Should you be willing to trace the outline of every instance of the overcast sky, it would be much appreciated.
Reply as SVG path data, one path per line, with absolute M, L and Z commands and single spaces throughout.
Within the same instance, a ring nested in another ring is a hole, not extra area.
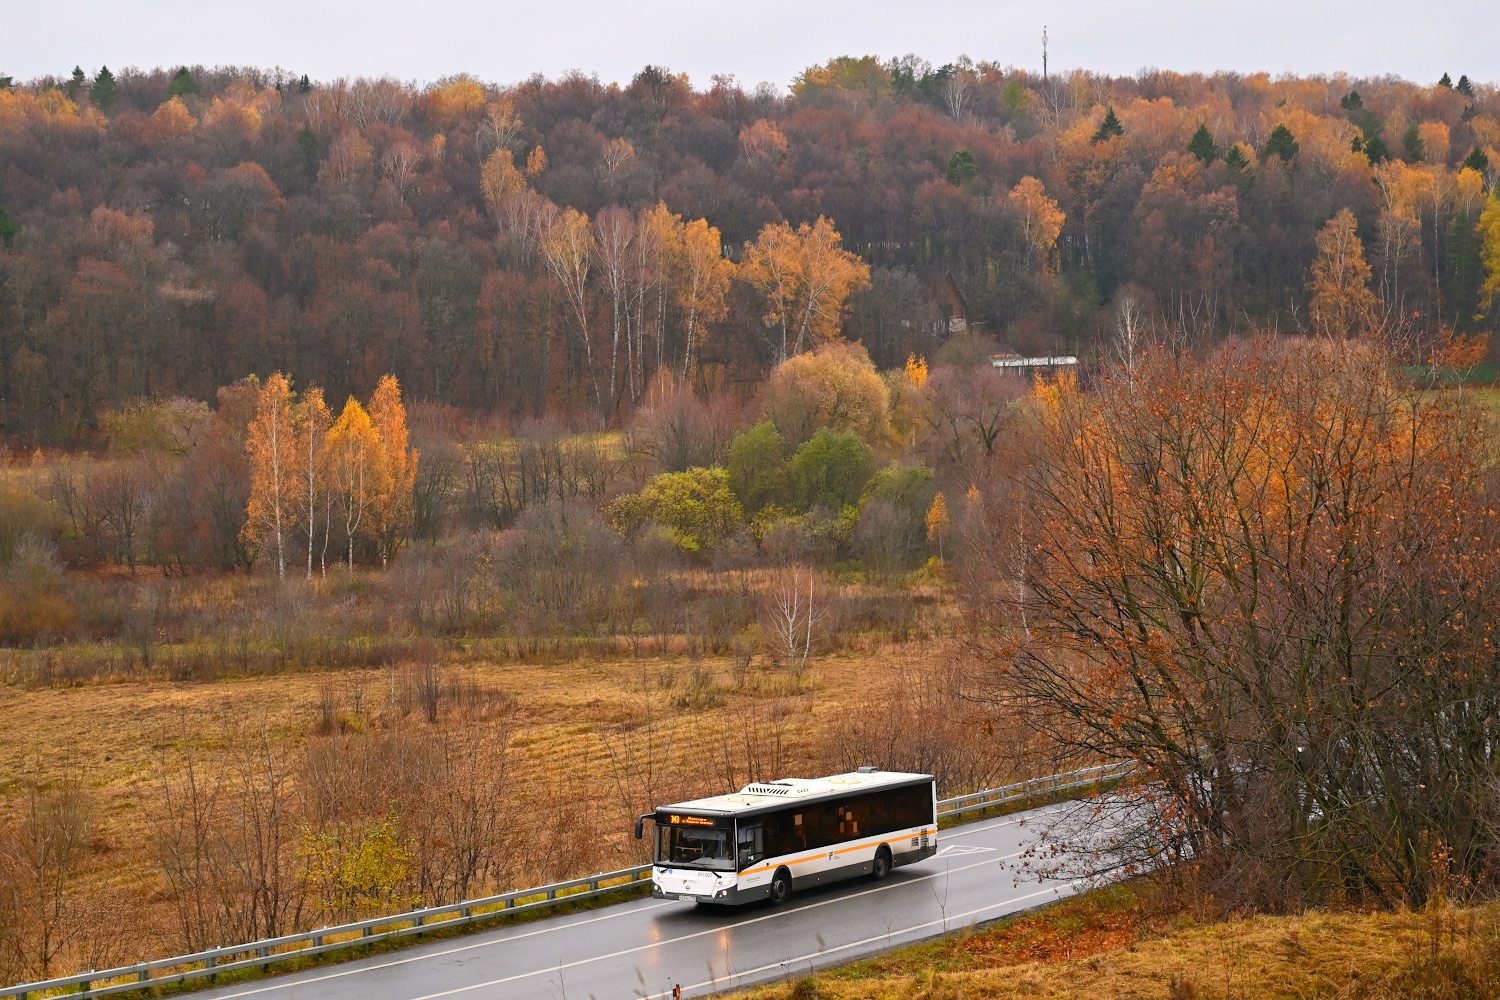
M 733 4 L 682 0 L 531 0 L 527 2 L 462 0 L 72 0 L 63 8 L 35 2 L 9 4 L 0 45 L 0 72 L 22 79 L 83 69 L 228 64 L 284 68 L 322 80 L 343 75 L 390 75 L 423 83 L 461 71 L 502 84 L 540 72 L 553 77 L 574 68 L 624 83 L 647 62 L 686 72 L 700 88 L 716 73 L 732 74 L 748 88 L 763 80 L 783 88 L 804 68 L 838 54 L 898 55 L 912 52 L 938 65 L 959 55 L 1039 70 L 1043 22 L 1049 30 L 1051 70 L 1079 68 L 1130 75 L 1142 68 L 1394 75 L 1426 83 L 1446 72 L 1492 82 L 1500 80 L 1500 2 L 1439 0 L 1242 0 L 1233 4 L 1199 0 L 1081 0 L 1057 6 L 1021 0 L 742 0 Z

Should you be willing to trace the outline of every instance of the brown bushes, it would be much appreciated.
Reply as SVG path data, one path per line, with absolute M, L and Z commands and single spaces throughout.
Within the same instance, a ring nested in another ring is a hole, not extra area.
M 1490 637 L 1500 623 L 1500 537 L 1487 418 L 1461 396 L 1426 392 L 1405 383 L 1391 355 L 1372 342 L 1262 341 L 1234 343 L 1206 359 L 1156 353 L 1127 379 L 1090 394 L 1063 383 L 1039 400 L 1037 461 L 1023 474 L 1011 516 L 990 512 L 997 529 L 971 595 L 977 641 L 991 660 L 996 695 L 1075 756 L 1140 761 L 1154 776 L 1128 823 L 1110 815 L 1109 850 L 1093 842 L 1073 859 L 1085 870 L 1160 866 L 1164 849 L 1202 872 L 1226 898 L 1250 907 L 1291 908 L 1334 902 L 1421 905 L 1445 877 L 1490 884 L 1497 822 L 1492 745 L 1500 677 Z
M 909 674 L 895 679 L 880 696 L 842 711 L 839 723 L 825 732 L 818 748 L 819 762 L 827 772 L 846 771 L 865 765 L 935 775 L 940 795 L 949 796 L 1005 783 L 1029 775 L 1031 734 L 975 698 L 961 673 L 948 666 L 926 665 L 912 668 Z
M 47 978 L 70 968 L 104 966 L 117 957 L 124 927 L 110 919 L 119 899 L 111 892 L 85 888 L 79 884 L 95 829 L 98 809 L 94 798 L 77 777 L 68 777 L 51 786 L 34 785 L 28 790 L 19 820 L 0 829 L 0 977 L 12 982 L 22 977 Z

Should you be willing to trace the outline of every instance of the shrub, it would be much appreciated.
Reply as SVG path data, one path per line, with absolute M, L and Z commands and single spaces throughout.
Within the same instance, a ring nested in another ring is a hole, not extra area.
M 858 345 L 838 343 L 822 346 L 812 353 L 794 356 L 774 369 L 766 385 L 763 401 L 766 415 L 787 440 L 798 443 L 808 440 L 816 431 L 825 428 L 852 431 L 866 440 L 883 440 L 888 434 L 888 390 L 863 347 Z
M 535 637 L 563 631 L 591 632 L 610 623 L 618 590 L 616 586 L 623 555 L 620 539 L 586 504 L 575 500 L 528 507 L 517 520 L 516 526 L 501 537 L 494 562 L 495 581 L 502 593 L 508 624 L 520 634 Z
M 730 485 L 745 512 L 752 515 L 783 499 L 786 491 L 785 441 L 772 422 L 766 420 L 737 436 L 730 445 L 729 469 Z
M 721 467 L 692 469 L 678 473 L 665 473 L 655 476 L 640 493 L 620 497 L 610 506 L 610 516 L 617 529 L 632 536 L 647 524 L 656 523 L 669 530 L 681 548 L 690 552 L 703 552 L 715 548 L 735 532 L 743 520 L 741 508 L 730 488 L 729 471 Z
M 875 470 L 876 464 L 872 450 L 852 431 L 836 431 L 825 427 L 815 434 L 797 450 L 790 463 L 790 473 L 797 504 L 803 511 L 819 505 L 835 511 L 856 504 Z
M 732 404 L 724 396 L 704 403 L 687 386 L 653 386 L 653 405 L 638 412 L 631 429 L 631 443 L 634 450 L 651 459 L 662 472 L 682 472 L 694 467 L 723 464 L 736 417 Z
M 60 636 L 72 630 L 76 619 L 75 609 L 64 592 L 63 570 L 52 542 L 27 534 L 14 545 L 8 558 L 0 569 L 0 644 L 16 646 L 34 645 L 46 639 Z
M 15 556 L 17 549 L 26 539 L 51 537 L 55 535 L 55 521 L 45 503 L 32 493 L 23 490 L 7 489 L 0 492 L 0 567 L 8 565 Z
M 934 496 L 932 472 L 919 466 L 899 466 L 893 465 L 874 474 L 867 484 L 860 504 L 859 519 L 853 538 L 856 551 L 868 570 L 879 576 L 901 570 L 921 555 L 925 530 L 924 515 Z

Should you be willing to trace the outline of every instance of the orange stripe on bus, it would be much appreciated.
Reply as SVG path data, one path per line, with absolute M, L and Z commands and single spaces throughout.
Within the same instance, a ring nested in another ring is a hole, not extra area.
M 765 865 L 739 872 L 740 877 L 761 872 L 785 865 L 789 866 L 813 860 L 826 858 L 828 852 L 820 852 L 815 854 L 785 862 L 779 862 L 775 865 Z M 831 852 L 836 855 L 867 848 L 888 842 L 888 838 L 879 838 L 868 842 L 847 847 Z M 911 836 L 927 836 L 931 831 L 922 830 Z M 907 839 L 903 837 L 895 839 Z

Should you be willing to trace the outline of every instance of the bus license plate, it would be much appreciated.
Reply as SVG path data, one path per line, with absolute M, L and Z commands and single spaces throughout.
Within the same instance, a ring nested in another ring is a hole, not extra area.
M 696 901 L 697 897 L 692 895 L 679 895 L 677 898 L 681 901 Z

